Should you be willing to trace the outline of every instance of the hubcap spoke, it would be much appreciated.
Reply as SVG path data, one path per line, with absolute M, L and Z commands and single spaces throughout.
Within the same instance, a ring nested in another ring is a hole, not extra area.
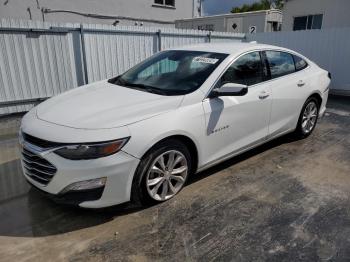
M 170 179 L 176 180 L 182 183 L 184 182 L 184 178 L 181 176 L 179 176 L 171 175 Z
M 169 188 L 170 192 L 172 193 L 176 193 L 176 190 L 172 183 L 170 179 L 168 180 Z
M 175 160 L 174 163 L 173 168 L 184 159 L 181 155 L 178 155 Z
M 162 185 L 163 189 L 162 187 L 161 199 L 163 200 L 165 199 L 168 192 L 168 181 L 166 180 L 165 179 Z
M 164 171 L 160 169 L 156 166 L 153 166 L 151 170 L 151 172 L 156 173 L 162 175 L 160 174 L 164 174 Z
M 158 183 L 151 191 L 151 192 L 153 196 L 157 195 L 159 189 L 162 184 L 163 183 Z
M 315 104 L 311 103 L 309 109 L 309 115 L 314 109 L 314 105 Z
M 311 116 L 310 114 L 310 119 L 313 119 L 317 117 L 317 115 L 316 114 L 312 114 Z
M 308 121 L 307 118 L 303 120 L 302 123 L 302 127 L 305 128 L 305 126 L 306 126 Z
M 174 152 L 170 152 L 169 154 L 169 158 L 167 163 L 167 167 L 170 172 L 172 170 L 174 166 L 175 154 Z
M 164 161 L 164 156 L 163 155 L 159 158 L 158 162 L 162 170 L 165 171 L 166 169 L 166 167 Z
M 310 121 L 308 119 L 306 126 L 306 131 L 309 131 L 310 127 Z
M 187 171 L 187 166 L 182 166 L 176 169 L 173 169 L 171 173 L 173 175 L 177 174 L 181 174 L 186 171 Z
M 147 186 L 152 186 L 156 185 L 161 182 L 163 181 L 163 177 L 159 177 L 157 178 L 156 178 L 148 180 L 147 184 L 149 185 Z

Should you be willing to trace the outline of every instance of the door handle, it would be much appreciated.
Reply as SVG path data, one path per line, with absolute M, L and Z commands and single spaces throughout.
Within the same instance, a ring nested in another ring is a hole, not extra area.
M 269 94 L 264 91 L 260 93 L 259 98 L 260 99 L 265 99 L 270 96 L 269 95 Z
M 304 86 L 305 84 L 306 83 L 302 80 L 298 81 L 297 85 L 300 87 Z

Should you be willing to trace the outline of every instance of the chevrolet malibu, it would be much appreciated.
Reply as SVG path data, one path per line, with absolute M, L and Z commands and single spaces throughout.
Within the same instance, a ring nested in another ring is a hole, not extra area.
M 57 201 L 81 206 L 87 208 L 101 208 L 133 200 L 145 204 L 161 202 L 171 198 L 183 188 L 189 176 L 277 137 L 292 132 L 301 138 L 309 136 L 315 128 L 318 119 L 325 111 L 331 75 L 302 55 L 288 49 L 254 43 L 223 43 L 219 44 L 203 44 L 159 52 L 119 76 L 77 88 L 47 100 L 31 110 L 23 118 L 20 131 L 21 159 L 24 175 L 30 184 Z

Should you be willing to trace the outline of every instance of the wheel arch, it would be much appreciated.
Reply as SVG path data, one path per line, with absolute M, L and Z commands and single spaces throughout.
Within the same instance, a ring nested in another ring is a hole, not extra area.
M 313 97 L 318 101 L 318 105 L 321 106 L 322 104 L 322 100 L 323 102 L 321 94 L 318 92 L 316 91 L 312 93 L 307 99 L 307 100 L 312 97 Z
M 191 168 L 191 172 L 195 173 L 198 167 L 198 162 L 199 164 L 198 157 L 199 159 L 198 149 L 194 140 L 190 138 L 190 137 L 183 134 L 174 134 L 166 136 L 165 136 L 155 142 L 151 143 L 152 146 L 148 147 L 148 151 L 147 149 L 142 155 L 141 160 L 145 157 L 147 156 L 147 154 L 159 144 L 171 139 L 175 139 L 182 142 L 189 150 L 192 157 L 191 160 L 192 167 Z M 137 171 L 140 167 L 142 161 L 140 161 L 133 176 L 131 180 L 130 187 L 130 199 L 131 201 L 135 201 L 137 203 L 142 203 L 142 199 L 141 199 L 139 194 L 137 193 L 136 186 L 141 180 L 137 179 L 136 175 L 138 171 Z
M 190 137 L 184 134 L 174 134 L 163 137 L 155 142 L 153 142 L 152 146 L 145 152 L 143 153 L 142 158 L 148 154 L 154 147 L 161 143 L 163 143 L 168 140 L 174 139 L 179 141 L 183 143 L 188 149 L 190 152 L 192 159 L 191 157 L 192 167 L 192 172 L 195 173 L 198 167 L 199 159 L 199 154 L 198 147 L 194 140 Z

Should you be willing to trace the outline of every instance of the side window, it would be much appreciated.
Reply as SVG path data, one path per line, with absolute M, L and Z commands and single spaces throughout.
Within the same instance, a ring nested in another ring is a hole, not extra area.
M 275 78 L 289 74 L 295 72 L 295 68 L 294 61 L 292 55 L 287 53 L 276 51 L 265 51 L 266 55 L 270 69 L 272 79 Z
M 167 6 L 175 7 L 175 0 L 154 0 L 154 4 L 160 5 Z
M 261 60 L 259 52 L 253 52 L 248 54 L 244 55 L 234 62 L 227 70 L 222 77 L 220 82 L 223 84 L 230 82 L 231 83 L 243 84 L 248 86 L 256 84 L 261 82 L 265 80 L 263 66 Z
M 293 29 L 294 31 L 301 30 L 321 29 L 322 28 L 323 14 L 318 14 L 314 15 L 302 16 L 294 17 Z
M 295 64 L 296 71 L 299 71 L 305 69 L 308 65 L 306 61 L 298 56 L 294 55 L 293 56 Z

